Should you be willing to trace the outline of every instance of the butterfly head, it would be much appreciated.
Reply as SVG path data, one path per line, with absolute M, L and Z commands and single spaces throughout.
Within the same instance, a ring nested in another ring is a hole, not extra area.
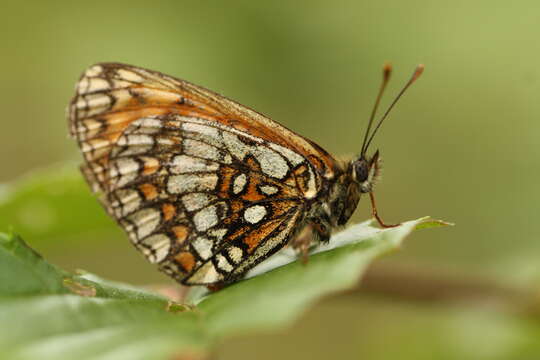
M 335 224 L 339 226 L 345 225 L 354 212 L 362 194 L 371 192 L 376 181 L 379 176 L 380 168 L 380 160 L 379 153 L 377 150 L 372 157 L 361 156 L 356 159 L 351 161 L 346 165 L 346 169 L 341 178 L 335 184 L 334 191 L 331 191 L 329 199 L 330 207 L 335 218 Z
M 358 184 L 360 192 L 363 193 L 369 193 L 372 189 L 375 183 L 379 176 L 380 172 L 380 160 L 379 151 L 377 150 L 372 157 L 368 158 L 365 156 L 361 156 L 359 159 L 352 161 L 350 168 L 351 173 L 351 177 L 354 182 Z

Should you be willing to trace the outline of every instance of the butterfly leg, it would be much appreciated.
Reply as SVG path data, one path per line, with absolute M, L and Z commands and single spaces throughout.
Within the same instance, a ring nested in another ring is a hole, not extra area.
M 385 224 L 382 220 L 378 214 L 377 210 L 374 196 L 373 191 L 369 192 L 372 208 L 372 215 L 377 221 L 382 228 L 389 228 L 396 227 L 402 224 L 399 223 L 397 224 Z
M 312 241 L 312 230 L 310 225 L 308 225 L 295 238 L 291 241 L 290 245 L 297 253 L 303 264 L 307 264 L 308 260 L 309 249 Z
M 304 231 L 292 241 L 291 246 L 298 252 L 300 257 L 303 264 L 307 264 L 309 256 L 309 252 L 313 244 L 316 244 L 320 242 L 328 242 L 330 238 L 330 227 L 318 218 L 313 218 L 306 227 Z
M 217 283 L 215 284 L 211 284 L 206 286 L 209 292 L 214 293 L 212 292 L 216 292 L 226 287 L 226 284 L 221 283 Z

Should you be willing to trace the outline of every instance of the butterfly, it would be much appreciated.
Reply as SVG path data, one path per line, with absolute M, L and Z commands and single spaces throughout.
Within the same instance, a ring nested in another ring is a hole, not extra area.
M 126 232 L 133 245 L 161 270 L 182 284 L 214 286 L 225 285 L 241 279 L 250 269 L 289 244 L 305 254 L 311 245 L 329 241 L 332 230 L 345 225 L 357 207 L 361 194 L 370 193 L 374 215 L 381 225 L 386 226 L 377 214 L 372 190 L 380 168 L 379 151 L 368 157 L 367 152 L 373 137 L 391 109 L 404 92 L 422 74 L 423 66 L 419 65 L 411 78 L 373 129 L 373 120 L 391 70 L 389 64 L 383 68 L 383 81 L 364 138 L 360 155 L 348 161 L 338 161 L 318 145 L 259 113 L 202 87 L 158 72 L 119 63 L 98 63 L 88 68 L 79 79 L 68 112 L 70 134 L 76 139 L 84 157 L 82 173 L 106 210 Z M 298 237 L 302 229 L 308 229 L 311 236 Z

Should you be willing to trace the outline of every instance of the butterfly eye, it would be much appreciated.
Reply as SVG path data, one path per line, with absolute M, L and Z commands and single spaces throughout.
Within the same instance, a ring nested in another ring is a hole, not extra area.
M 366 160 L 362 159 L 360 160 L 355 162 L 354 165 L 354 174 L 356 179 L 359 183 L 363 183 L 364 182 L 368 179 L 369 173 L 369 166 Z

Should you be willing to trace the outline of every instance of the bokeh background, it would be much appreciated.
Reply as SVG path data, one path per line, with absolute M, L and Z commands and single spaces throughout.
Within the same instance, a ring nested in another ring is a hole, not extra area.
M 73 173 L 81 156 L 67 134 L 65 111 L 79 74 L 92 63 L 104 61 L 123 62 L 150 68 L 203 85 L 260 111 L 319 144 L 334 154 L 356 154 L 360 149 L 362 136 L 380 80 L 382 63 L 392 61 L 395 71 L 383 107 L 407 80 L 417 63 L 427 64 L 424 75 L 405 96 L 377 136 L 373 149 L 380 148 L 384 161 L 383 177 L 376 189 L 379 212 L 390 223 L 429 215 L 456 223 L 454 227 L 415 233 L 399 253 L 393 254 L 379 263 L 386 287 L 372 280 L 367 290 L 331 297 L 313 308 L 290 329 L 274 334 L 248 334 L 227 340 L 220 346 L 218 359 L 328 358 L 401 359 L 529 359 L 526 352 L 539 344 L 523 344 L 522 328 L 506 311 L 485 312 L 497 303 L 482 292 L 484 281 L 510 288 L 536 288 L 540 279 L 539 181 L 540 83 L 540 4 L 536 1 L 330 1 L 128 1 L 107 2 L 38 1 L 2 3 L 0 12 L 1 68 L 0 105 L 0 182 L 13 183 L 39 169 L 61 164 Z M 72 204 L 80 223 L 78 236 L 40 238 L 31 233 L 21 234 L 48 258 L 67 269 L 82 268 L 116 280 L 140 284 L 168 282 L 134 251 L 124 236 L 96 205 L 96 214 L 77 214 L 77 203 Z M 37 203 L 16 217 L 39 232 L 39 222 L 51 215 Z M 451 280 L 450 293 L 473 287 L 475 297 L 423 296 Z M 420 275 L 428 289 L 418 294 L 407 290 L 408 275 Z M 99 216 L 107 227 L 98 233 L 84 228 L 84 216 Z M 370 207 L 363 201 L 354 219 L 369 218 Z M 395 287 L 405 287 L 404 294 L 393 293 Z M 394 273 L 405 274 L 405 281 Z

